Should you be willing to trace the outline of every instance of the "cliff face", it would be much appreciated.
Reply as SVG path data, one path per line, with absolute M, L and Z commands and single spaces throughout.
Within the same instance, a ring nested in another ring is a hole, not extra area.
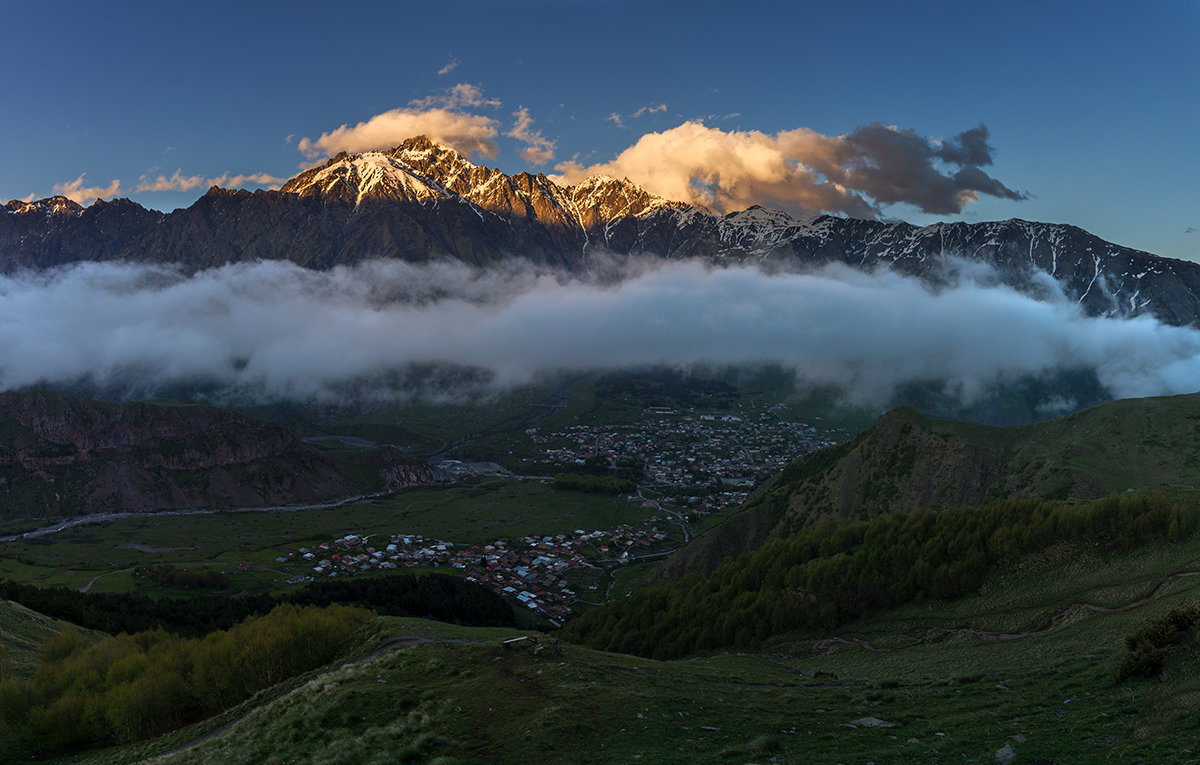
M 217 408 L 144 402 L 108 403 L 50 391 L 0 394 L 0 521 L 31 520 L 76 516 L 99 512 L 133 512 L 178 509 L 268 506 L 325 502 L 369 492 L 385 491 L 436 480 L 437 471 L 427 463 L 388 448 L 361 453 L 353 470 L 346 470 L 345 457 L 335 460 L 307 445 L 286 428 Z

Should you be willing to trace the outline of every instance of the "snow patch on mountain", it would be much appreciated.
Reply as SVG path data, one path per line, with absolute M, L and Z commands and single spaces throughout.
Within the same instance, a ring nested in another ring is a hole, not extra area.
M 448 198 L 451 194 L 443 186 L 426 178 L 418 176 L 409 165 L 384 152 L 366 152 L 353 155 L 339 155 L 324 166 L 302 174 L 284 185 L 282 191 L 303 196 L 317 194 L 350 199 L 357 205 L 368 199 L 387 199 L 422 202 L 427 200 Z
M 62 215 L 71 216 L 78 216 L 86 209 L 77 203 L 63 196 L 55 196 L 48 198 L 29 202 L 14 200 L 0 208 L 10 214 L 19 215 L 42 214 L 46 216 Z

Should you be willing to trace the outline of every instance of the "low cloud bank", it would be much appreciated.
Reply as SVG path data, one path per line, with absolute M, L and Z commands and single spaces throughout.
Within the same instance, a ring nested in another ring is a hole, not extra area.
M 232 265 L 187 276 L 161 266 L 94 264 L 0 278 L 0 389 L 87 381 L 103 387 L 138 379 L 141 391 L 196 384 L 228 386 L 276 398 L 328 398 L 351 383 L 434 363 L 488 369 L 495 385 L 525 383 L 541 373 L 661 365 L 677 366 L 776 363 L 794 370 L 801 381 L 839 386 L 858 402 L 883 404 L 898 385 L 944 380 L 947 391 L 970 401 L 1000 382 L 1067 369 L 1091 368 L 1107 388 L 1120 397 L 1192 392 L 1200 378 L 1200 331 L 1162 325 L 1150 318 L 1112 319 L 1085 317 L 1061 295 L 1042 302 L 971 276 L 935 292 L 913 279 L 889 272 L 867 274 L 841 266 L 812 273 L 766 273 L 751 267 L 709 268 L 699 263 L 625 263 L 621 281 L 581 279 L 519 266 L 484 272 L 456 264 L 419 265 L 382 261 L 317 273 L 282 261 Z

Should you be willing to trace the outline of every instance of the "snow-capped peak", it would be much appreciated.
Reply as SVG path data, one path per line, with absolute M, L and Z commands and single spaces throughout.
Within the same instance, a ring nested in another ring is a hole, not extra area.
M 639 217 L 664 206 L 677 206 L 663 198 L 652 194 L 627 179 L 620 180 L 607 176 L 602 175 L 590 177 L 566 189 L 571 198 L 583 217 L 585 226 L 604 221 L 610 221 L 623 217 Z
M 662 207 L 684 207 L 649 193 L 627 179 L 620 180 L 606 176 L 593 176 L 573 186 L 560 186 L 546 176 L 520 173 L 512 177 L 498 170 L 475 165 L 449 146 L 438 144 L 423 136 L 408 139 L 392 150 L 337 154 L 324 165 L 305 172 L 285 184 L 281 191 L 302 196 L 318 195 L 358 204 L 371 198 L 421 202 L 454 198 L 508 217 L 534 218 L 558 226 L 589 228 L 622 218 L 643 216 Z
M 1 208 L 11 214 L 21 215 L 36 214 L 43 214 L 47 216 L 58 215 L 65 215 L 76 216 L 82 213 L 84 209 L 81 205 L 63 196 L 54 196 L 48 198 L 27 202 L 19 200 L 13 200 Z
M 305 172 L 287 182 L 281 190 L 303 196 L 318 194 L 350 201 L 357 205 L 370 198 L 416 201 L 445 198 L 450 195 L 443 186 L 415 172 L 409 164 L 388 153 L 375 151 L 356 154 L 339 154 L 324 165 Z
M 477 167 L 452 147 L 434 142 L 424 136 L 418 136 L 406 140 L 390 152 L 393 157 L 417 169 L 426 170 L 437 168 L 462 172 L 469 172 Z

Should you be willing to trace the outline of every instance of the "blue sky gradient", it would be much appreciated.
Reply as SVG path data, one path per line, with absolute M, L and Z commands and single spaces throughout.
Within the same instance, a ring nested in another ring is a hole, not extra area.
M 434 108 L 458 85 L 474 85 L 475 102 L 454 107 L 462 114 L 492 121 L 494 154 L 473 160 L 508 171 L 552 172 L 567 160 L 586 168 L 612 162 L 644 136 L 700 121 L 717 136 L 776 135 L 803 128 L 832 139 L 873 123 L 913 132 L 933 145 L 985 124 L 994 162 L 982 169 L 1005 187 L 1028 196 L 1021 200 L 982 194 L 958 213 L 933 214 L 906 203 L 874 203 L 879 215 L 921 223 L 1019 218 L 1074 224 L 1116 243 L 1172 257 L 1200 260 L 1200 184 L 1196 182 L 1200 105 L 1200 3 L 1184 0 L 1150 2 L 1012 2 L 982 6 L 961 3 L 638 2 L 590 0 L 406 3 L 56 1 L 0 2 L 0 68 L 0 201 L 45 197 L 67 188 L 115 191 L 146 206 L 167 210 L 192 204 L 205 189 L 141 190 L 158 178 L 238 181 L 249 189 L 292 176 L 321 158 L 300 152 L 300 144 L 393 110 Z M 536 164 L 521 152 L 535 145 L 511 136 L 522 110 L 544 153 Z

